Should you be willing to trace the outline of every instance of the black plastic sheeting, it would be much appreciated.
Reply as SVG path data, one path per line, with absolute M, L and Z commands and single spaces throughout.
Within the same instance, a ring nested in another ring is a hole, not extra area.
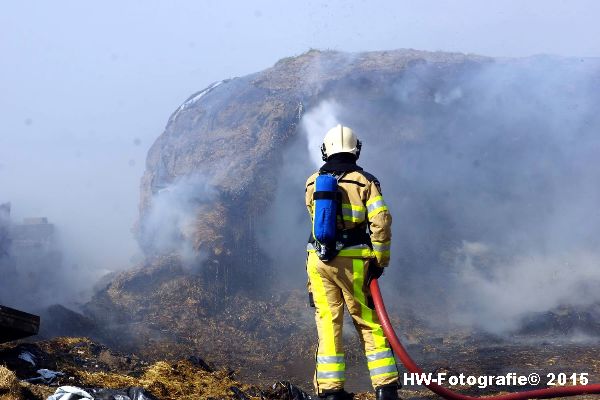
M 274 394 L 283 400 L 317 400 L 311 396 L 307 393 L 297 386 L 287 381 L 280 381 L 275 384 L 272 387 L 275 392 Z
M 229 388 L 233 393 L 238 400 L 250 400 L 250 398 L 240 389 L 234 386 L 233 386 Z
M 94 397 L 94 400 L 159 400 L 159 399 L 143 389 L 139 387 L 131 387 L 127 389 L 91 389 L 87 388 L 84 390 Z
M 317 400 L 317 398 L 311 396 L 307 393 L 297 386 L 287 381 L 279 381 L 272 386 L 270 390 L 265 393 L 261 391 L 260 396 L 262 400 Z M 229 387 L 237 400 L 250 400 L 250 397 L 240 389 L 236 387 Z M 256 397 L 256 394 L 252 395 Z
M 194 365 L 199 367 L 208 372 L 214 372 L 215 370 L 214 368 L 207 364 L 204 360 L 197 356 L 191 356 L 186 359 Z
M 102 389 L 92 389 L 87 391 L 93 396 L 95 400 L 160 400 L 154 396 L 146 391 L 142 388 L 138 387 L 131 387 L 126 390 Z

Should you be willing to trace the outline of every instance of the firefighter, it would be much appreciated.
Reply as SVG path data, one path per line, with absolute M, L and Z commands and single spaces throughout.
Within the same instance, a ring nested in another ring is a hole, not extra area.
M 315 389 L 320 399 L 337 400 L 349 398 L 344 390 L 345 374 L 345 363 L 342 336 L 344 305 L 346 305 L 363 344 L 372 383 L 378 400 L 392 400 L 399 399 L 397 392 L 400 387 L 395 359 L 375 312 L 368 285 L 371 279 L 380 277 L 390 260 L 391 227 L 392 218 L 383 198 L 379 181 L 356 164 L 360 154 L 361 144 L 352 129 L 339 124 L 327 132 L 321 148 L 324 164 L 319 171 L 310 176 L 306 183 L 306 205 L 314 226 L 307 247 L 307 266 L 309 299 L 314 309 L 318 335 L 314 381 Z M 337 179 L 337 208 L 335 220 L 336 242 L 328 245 L 315 239 L 315 224 L 321 221 L 315 221 L 315 203 L 320 199 L 332 197 L 315 190 L 317 178 L 322 175 L 331 175 Z

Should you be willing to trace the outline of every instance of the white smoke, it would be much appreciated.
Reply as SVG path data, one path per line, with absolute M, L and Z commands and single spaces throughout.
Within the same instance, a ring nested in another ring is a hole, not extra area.
M 446 92 L 439 91 L 435 93 L 434 98 L 435 103 L 443 105 L 448 105 L 458 100 L 462 97 L 462 91 L 460 87 L 456 87 Z
M 592 88 L 600 70 L 596 64 L 562 59 L 533 58 L 519 62 L 505 62 L 443 70 L 431 64 L 422 64 L 408 69 L 373 100 L 349 84 L 343 87 L 343 97 L 336 97 L 334 93 L 307 111 L 301 121 L 302 140 L 308 148 L 306 155 L 317 169 L 322 164 L 319 148 L 327 130 L 339 123 L 353 127 L 364 144 L 359 164 L 381 180 L 384 195 L 394 217 L 391 265 L 382 283 L 392 290 L 386 291 L 390 303 L 399 301 L 416 313 L 435 314 L 446 323 L 457 323 L 502 333 L 516 329 L 526 314 L 551 310 L 561 305 L 584 306 L 600 301 L 600 254 L 597 249 L 600 232 L 600 216 L 596 210 L 600 197 L 598 186 L 600 166 L 597 160 L 597 131 L 600 121 L 593 110 L 599 98 Z M 278 201 L 287 201 L 285 193 Z
M 149 213 L 143 222 L 142 235 L 142 241 L 151 241 L 153 250 L 160 254 L 174 253 L 180 255 L 187 266 L 197 262 L 203 257 L 193 249 L 195 225 L 197 214 L 202 208 L 214 201 L 218 193 L 212 185 L 205 177 L 194 175 L 179 178 L 168 186 L 159 190 L 153 197 Z
M 319 168 L 323 163 L 320 148 L 324 137 L 327 131 L 341 122 L 338 116 L 341 111 L 340 105 L 335 100 L 325 100 L 305 114 L 302 118 L 300 127 L 307 139 L 307 152 L 315 168 Z
M 597 254 L 584 251 L 560 254 L 536 254 L 534 249 L 530 254 L 517 256 L 506 259 L 495 259 L 493 249 L 483 244 L 464 241 L 462 248 L 458 249 L 453 267 L 459 285 L 464 294 L 453 313 L 459 323 L 467 324 L 485 328 L 496 333 L 502 333 L 518 328 L 520 318 L 534 312 L 541 312 L 552 309 L 564 304 L 575 305 L 586 305 L 600 300 L 600 260 Z

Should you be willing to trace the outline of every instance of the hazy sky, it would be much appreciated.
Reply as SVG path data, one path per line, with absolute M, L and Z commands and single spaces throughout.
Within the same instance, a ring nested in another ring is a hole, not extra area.
M 309 1 L 91 1 L 46 1 L 4 2 L 0 18 L 0 202 L 12 200 L 14 217 L 46 216 L 59 225 L 78 262 L 97 269 L 124 267 L 136 249 L 130 230 L 137 213 L 139 181 L 143 171 L 146 151 L 162 130 L 171 112 L 192 93 L 222 78 L 244 75 L 270 66 L 280 58 L 298 54 L 312 48 L 352 51 L 404 48 L 468 52 L 497 56 L 524 56 L 543 53 L 571 56 L 600 56 L 600 1 L 333 1 L 327 2 Z

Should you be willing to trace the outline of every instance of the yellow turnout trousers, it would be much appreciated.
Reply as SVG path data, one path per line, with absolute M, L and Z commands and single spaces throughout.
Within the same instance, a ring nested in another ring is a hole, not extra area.
M 345 380 L 345 364 L 342 335 L 344 304 L 346 305 L 363 344 L 373 387 L 395 383 L 398 379 L 398 372 L 393 354 L 385 337 L 375 311 L 369 307 L 370 292 L 366 285 L 365 278 L 369 262 L 368 258 L 337 257 L 326 263 L 322 262 L 314 252 L 309 252 L 307 262 L 307 269 L 310 289 L 312 293 L 316 309 L 315 316 L 319 339 L 316 357 L 316 366 L 314 380 L 315 390 L 318 394 L 343 388 Z

